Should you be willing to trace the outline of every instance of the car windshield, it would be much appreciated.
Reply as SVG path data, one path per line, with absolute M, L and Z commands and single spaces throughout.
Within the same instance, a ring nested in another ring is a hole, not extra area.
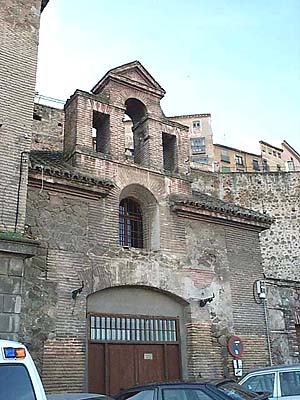
M 165 400 L 213 400 L 213 396 L 206 394 L 203 390 L 196 388 L 173 388 L 171 389 L 164 389 L 162 399 Z
M 239 385 L 234 382 L 223 382 L 217 386 L 218 389 L 228 395 L 231 399 L 236 400 L 249 400 L 256 399 L 258 398 L 263 399 L 263 397 L 259 396 L 255 393 L 247 390 L 243 388 Z M 264 398 L 267 398 L 267 394 L 266 397 Z
M 124 400 L 128 399 L 135 400 L 153 400 L 154 398 L 155 391 L 151 389 L 149 390 L 138 390 L 129 392 L 118 397 L 117 396 L 118 400 Z
M 0 364 L 0 399 L 11 400 L 36 400 L 36 398 L 30 377 L 26 367 L 21 364 Z

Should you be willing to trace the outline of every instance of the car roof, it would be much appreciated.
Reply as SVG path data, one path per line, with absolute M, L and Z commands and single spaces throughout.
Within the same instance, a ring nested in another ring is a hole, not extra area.
M 275 365 L 267 367 L 258 368 L 250 370 L 249 373 L 258 372 L 264 372 L 280 370 L 293 369 L 300 369 L 300 363 L 296 363 L 298 364 L 289 364 Z
M 0 347 L 16 347 L 14 346 L 26 347 L 23 344 L 15 341 L 0 339 Z
M 137 385 L 124 389 L 122 389 L 122 392 L 129 391 L 129 390 L 153 388 L 159 386 L 166 386 L 195 385 L 193 386 L 200 385 L 211 384 L 216 386 L 222 383 L 223 382 L 236 382 L 232 379 L 207 379 L 203 378 L 196 381 L 177 381 L 157 382 L 149 383 L 141 385 Z

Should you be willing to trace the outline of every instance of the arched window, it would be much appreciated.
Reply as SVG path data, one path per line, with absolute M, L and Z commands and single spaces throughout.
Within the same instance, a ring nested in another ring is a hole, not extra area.
M 142 214 L 140 206 L 137 202 L 130 198 L 125 198 L 120 202 L 119 209 L 119 244 L 123 246 L 133 247 L 138 248 L 143 248 L 143 233 Z

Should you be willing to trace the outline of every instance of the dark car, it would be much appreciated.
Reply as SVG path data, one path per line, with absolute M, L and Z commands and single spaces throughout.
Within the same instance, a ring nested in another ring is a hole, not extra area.
M 99 394 L 83 393 L 67 393 L 65 394 L 51 394 L 47 396 L 47 400 L 113 400 L 109 397 L 104 395 Z
M 263 400 L 268 399 L 268 393 L 258 395 L 258 394 L 243 388 L 234 381 L 232 380 L 205 380 L 194 383 L 180 382 L 173 383 L 169 382 L 154 384 L 149 384 L 141 386 L 136 386 L 122 391 L 117 395 L 113 396 L 116 400 L 125 400 L 129 399 L 134 400 Z

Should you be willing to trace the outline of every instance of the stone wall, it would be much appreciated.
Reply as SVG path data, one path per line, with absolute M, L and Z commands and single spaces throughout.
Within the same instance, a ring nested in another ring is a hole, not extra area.
M 32 125 L 32 139 L 31 150 L 40 150 L 63 151 L 63 134 L 64 118 L 64 114 L 63 110 L 39 104 L 34 104 L 33 120 Z
M 296 327 L 299 323 L 300 309 L 299 293 L 300 285 L 300 174 L 296 172 L 260 173 L 239 173 L 217 174 L 201 173 L 194 171 L 194 188 L 219 197 L 226 200 L 273 216 L 275 220 L 270 229 L 261 233 L 260 242 L 264 272 L 267 284 L 268 294 L 269 321 L 273 346 L 273 361 L 277 363 L 288 362 L 297 362 L 299 358 L 299 340 L 296 335 Z
M 13 236 L 1 233 L 0 238 L 0 338 L 12 340 L 17 340 L 21 337 L 19 335 L 22 315 L 21 313 L 21 309 L 23 305 L 22 300 L 24 285 L 24 272 L 26 268 L 26 259 L 33 256 L 36 252 L 37 243 L 33 240 L 25 238 L 20 235 L 13 235 Z
M 17 340 L 20 323 L 21 301 L 22 286 L 23 266 L 23 261 L 22 257 L 13 259 L 7 255 L 6 257 L 1 255 L 0 258 L 0 328 L 0 336 L 2 339 Z

